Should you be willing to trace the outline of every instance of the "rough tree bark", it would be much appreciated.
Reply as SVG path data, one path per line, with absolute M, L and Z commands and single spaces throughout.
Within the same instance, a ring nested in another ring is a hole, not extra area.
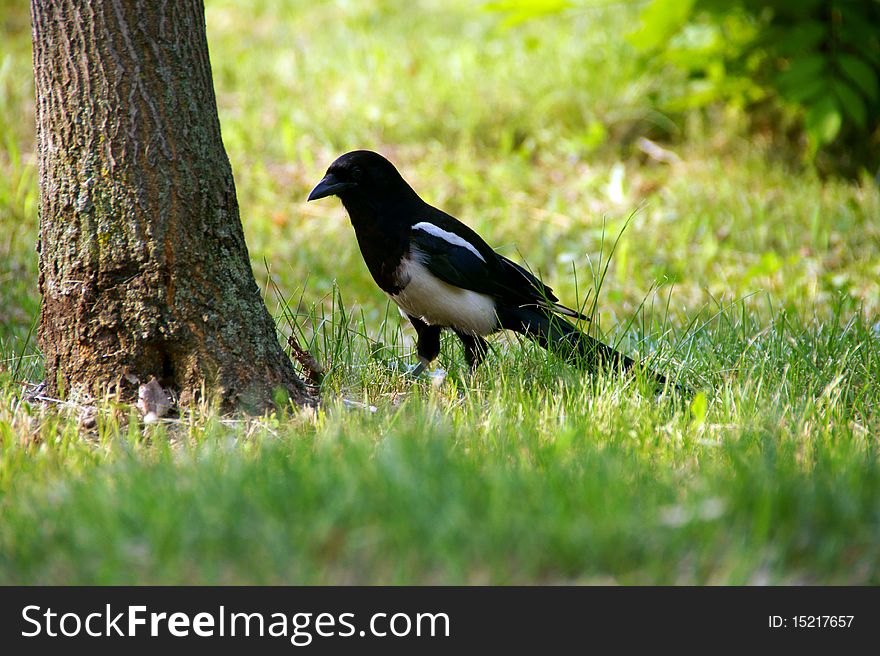
M 312 401 L 280 346 L 252 273 L 242 229 L 231 169 L 222 142 L 209 60 L 202 0 L 31 0 L 40 180 L 39 288 L 43 298 L 39 334 L 49 389 L 58 393 L 84 385 L 93 391 L 109 388 L 130 399 L 136 390 L 135 378 L 146 383 L 152 376 L 179 392 L 181 404 L 196 400 L 202 388 L 219 396 L 225 408 L 259 410 L 271 404 L 278 387 L 302 404 Z

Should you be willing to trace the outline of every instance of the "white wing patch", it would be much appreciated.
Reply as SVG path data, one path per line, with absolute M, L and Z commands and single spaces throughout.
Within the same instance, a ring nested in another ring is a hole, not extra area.
M 473 245 L 461 237 L 451 232 L 445 230 L 429 222 L 420 222 L 411 227 L 416 230 L 421 230 L 433 236 L 443 240 L 451 244 L 465 248 L 471 252 L 477 257 L 485 263 L 485 259 Z
M 407 281 L 406 286 L 397 295 L 389 295 L 404 313 L 420 319 L 430 325 L 454 328 L 473 335 L 487 335 L 495 331 L 498 323 L 493 299 L 486 295 L 451 285 L 434 276 L 419 260 L 419 253 L 415 252 L 412 256 L 403 259 L 398 270 L 398 278 Z

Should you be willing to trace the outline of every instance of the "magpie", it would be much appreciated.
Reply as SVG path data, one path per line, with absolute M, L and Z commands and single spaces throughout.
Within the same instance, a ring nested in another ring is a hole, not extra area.
M 566 319 L 587 320 L 585 315 L 560 303 L 551 289 L 524 267 L 495 252 L 476 232 L 455 218 L 423 201 L 386 157 L 372 151 L 356 150 L 342 155 L 331 164 L 322 180 L 309 192 L 308 201 L 336 195 L 348 212 L 363 258 L 376 284 L 390 297 L 412 324 L 417 334 L 418 363 L 410 373 L 418 375 L 439 355 L 441 330 L 451 329 L 461 341 L 472 374 L 484 358 L 488 347 L 486 336 L 501 330 L 511 330 L 531 338 L 546 349 L 551 349 L 594 370 L 600 366 L 632 368 L 636 361 L 579 330 Z M 667 384 L 663 375 L 652 374 L 661 385 Z

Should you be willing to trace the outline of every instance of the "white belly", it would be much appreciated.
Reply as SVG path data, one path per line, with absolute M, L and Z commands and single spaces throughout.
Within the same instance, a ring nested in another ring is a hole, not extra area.
M 475 335 L 487 335 L 493 332 L 497 325 L 494 300 L 489 296 L 450 285 L 434 276 L 417 259 L 407 258 L 401 264 L 398 274 L 401 281 L 409 280 L 404 289 L 396 295 L 389 295 L 394 302 L 407 314 L 420 319 L 430 325 L 450 327 Z

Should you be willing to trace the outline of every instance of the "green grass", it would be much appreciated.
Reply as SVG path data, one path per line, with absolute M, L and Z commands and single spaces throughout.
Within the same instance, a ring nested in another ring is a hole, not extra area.
M 288 410 L 265 418 L 223 418 L 208 407 L 147 427 L 133 409 L 99 401 L 95 428 L 81 424 L 82 405 L 30 403 L 21 399 L 21 382 L 38 382 L 43 371 L 31 330 L 40 303 L 36 289 L 37 176 L 33 138 L 33 89 L 26 9 L 0 1 L 0 436 L 0 583 L 880 583 L 880 284 L 880 193 L 868 174 L 855 181 L 826 179 L 790 166 L 765 135 L 747 131 L 744 115 L 721 111 L 690 115 L 668 147 L 678 157 L 671 165 L 643 156 L 635 139 L 668 122 L 645 99 L 665 78 L 644 70 L 623 37 L 636 20 L 633 7 L 593 8 L 505 29 L 502 17 L 466 2 L 261 3 L 208 0 L 208 31 L 224 139 L 232 164 L 255 273 L 284 338 L 293 331 L 327 367 L 323 407 L 316 413 Z M 471 380 L 455 339 L 444 340 L 440 363 L 449 373 L 442 385 L 405 380 L 398 370 L 411 362 L 412 333 L 371 282 L 342 208 L 332 201 L 306 205 L 304 197 L 336 155 L 361 146 L 388 153 L 425 199 L 464 219 L 503 253 L 529 262 L 567 303 L 598 303 L 597 331 L 694 388 L 696 398 L 656 397 L 642 377 L 589 376 L 508 335 L 496 338 L 484 368 Z M 614 240 L 628 220 L 603 282 L 599 279 Z

